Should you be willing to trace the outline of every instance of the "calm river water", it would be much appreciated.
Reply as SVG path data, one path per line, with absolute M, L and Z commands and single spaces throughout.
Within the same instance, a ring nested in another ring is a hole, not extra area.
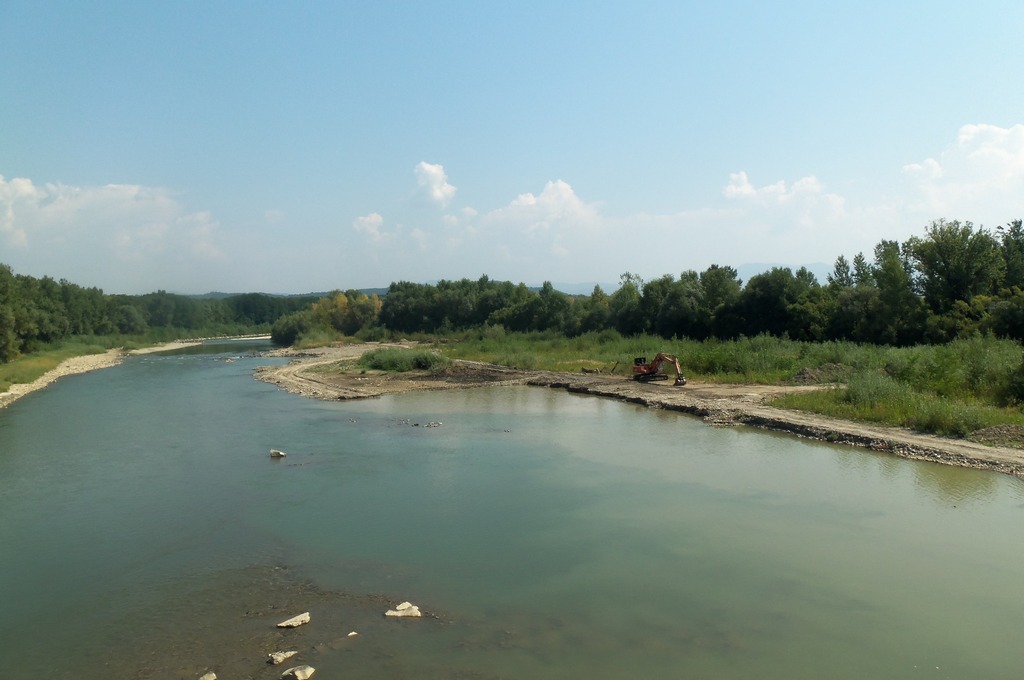
M 1019 678 L 1023 667 L 1018 646 L 1024 622 L 1024 483 L 1009 476 L 937 466 L 749 430 L 712 428 L 691 417 L 542 388 L 508 387 L 414 394 L 335 404 L 304 399 L 251 379 L 255 366 L 276 361 L 247 355 L 254 345 L 221 343 L 184 352 L 136 357 L 116 368 L 69 377 L 0 411 L 0 663 L 3 677 L 94 678 L 197 678 L 207 669 L 222 677 L 277 678 L 281 670 L 263 664 L 269 645 L 297 648 L 322 678 Z M 417 621 L 384 619 L 386 607 L 407 599 L 434 615 Z M 308 609 L 314 621 L 296 633 L 281 633 L 272 624 Z M 289 452 L 283 461 L 269 459 L 270 447 Z

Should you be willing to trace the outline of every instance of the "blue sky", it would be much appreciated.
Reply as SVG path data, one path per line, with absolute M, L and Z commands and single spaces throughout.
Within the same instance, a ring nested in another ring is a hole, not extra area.
M 1018 49 L 1024 2 L 650 2 L 642 4 L 591 2 L 58 2 L 5 0 L 0 17 L 0 260 L 19 273 L 60 278 L 113 293 L 237 291 L 297 292 L 385 286 L 390 282 L 489 277 L 527 282 L 614 282 L 627 270 L 647 279 L 710 266 L 767 262 L 798 266 L 871 252 L 880 239 L 907 240 L 938 218 L 969 220 L 991 229 L 1024 216 L 1024 64 Z

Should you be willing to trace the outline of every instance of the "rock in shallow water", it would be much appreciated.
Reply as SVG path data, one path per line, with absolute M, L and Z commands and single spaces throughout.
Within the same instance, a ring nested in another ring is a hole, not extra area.
M 284 671 L 281 676 L 281 680 L 307 680 L 312 677 L 316 669 L 308 665 L 303 665 L 290 668 Z
M 422 615 L 418 607 L 408 602 L 403 602 L 392 610 L 388 610 L 384 615 L 391 617 L 421 617 Z
M 282 628 L 294 628 L 310 622 L 310 615 L 309 611 L 277 624 L 277 627 Z
M 280 651 L 268 654 L 268 663 L 275 665 L 279 664 L 298 653 L 299 652 L 293 650 L 291 651 Z

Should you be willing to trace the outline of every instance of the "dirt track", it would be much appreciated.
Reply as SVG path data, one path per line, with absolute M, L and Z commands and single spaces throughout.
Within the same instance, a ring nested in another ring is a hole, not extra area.
M 289 365 L 256 369 L 255 377 L 302 396 L 327 400 L 370 398 L 394 393 L 422 390 L 452 389 L 485 385 L 522 384 L 555 388 L 696 415 L 710 425 L 723 426 L 739 424 L 786 432 L 818 440 L 864 447 L 908 458 L 1024 476 L 1024 450 L 990 446 L 965 440 L 942 438 L 901 429 L 869 425 L 776 408 L 765 403 L 773 396 L 787 392 L 823 389 L 819 386 L 724 385 L 692 382 L 683 387 L 673 387 L 671 380 L 646 384 L 636 382 L 624 376 L 521 371 L 477 362 L 458 361 L 445 374 L 437 375 L 325 370 L 330 364 L 352 360 L 374 345 L 350 345 L 317 349 L 298 354 L 283 350 L 271 354 L 294 357 Z

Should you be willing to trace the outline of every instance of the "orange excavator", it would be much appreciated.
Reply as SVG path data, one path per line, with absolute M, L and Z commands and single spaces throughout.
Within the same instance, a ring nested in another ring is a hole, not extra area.
M 662 371 L 665 364 L 670 364 L 674 367 L 676 376 L 674 386 L 682 386 L 686 384 L 686 379 L 682 374 L 679 362 L 677 357 L 664 353 L 658 353 L 649 364 L 646 357 L 638 357 L 634 359 L 633 368 L 633 379 L 640 382 L 648 382 L 668 379 L 668 375 Z

